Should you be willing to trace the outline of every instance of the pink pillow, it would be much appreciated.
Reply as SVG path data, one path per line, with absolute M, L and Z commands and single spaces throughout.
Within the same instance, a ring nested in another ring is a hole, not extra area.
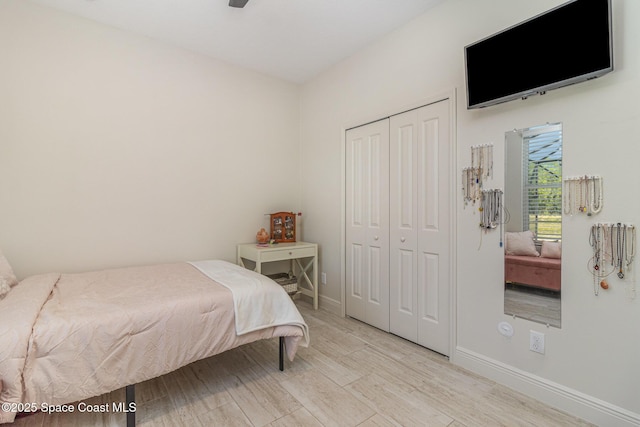
M 506 240 L 506 247 L 505 251 L 507 255 L 530 256 L 541 256 L 536 249 L 534 241 L 534 232 L 530 231 L 516 232 L 505 232 Z
M 543 241 L 541 249 L 541 257 L 547 258 L 551 258 L 560 259 L 561 257 L 561 242 L 555 242 Z

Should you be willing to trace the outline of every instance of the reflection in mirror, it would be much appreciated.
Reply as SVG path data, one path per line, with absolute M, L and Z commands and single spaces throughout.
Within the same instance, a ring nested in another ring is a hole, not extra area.
M 505 279 L 504 310 L 506 314 L 557 327 L 561 327 L 561 266 L 562 182 L 562 125 L 558 123 L 505 132 L 505 185 L 504 200 L 508 221 L 505 225 Z

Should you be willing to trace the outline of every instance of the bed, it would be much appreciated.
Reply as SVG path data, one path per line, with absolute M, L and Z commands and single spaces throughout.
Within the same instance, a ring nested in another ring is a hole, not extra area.
M 170 372 L 193 362 L 254 341 L 280 337 L 281 369 L 283 350 L 292 361 L 299 346 L 307 346 L 309 341 L 308 329 L 302 317 L 286 292 L 271 279 L 225 261 L 202 261 L 193 263 L 176 263 L 115 269 L 75 274 L 43 274 L 29 277 L 18 283 L 10 283 L 9 290 L 0 301 L 0 423 L 13 421 L 17 412 L 41 410 L 43 406 L 67 404 L 126 387 L 128 398 L 134 398 L 132 385 Z M 127 413 L 128 425 L 136 420 Z

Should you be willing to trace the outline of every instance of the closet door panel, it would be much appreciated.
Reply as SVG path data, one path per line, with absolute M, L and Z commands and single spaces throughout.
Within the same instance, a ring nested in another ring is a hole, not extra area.
M 346 239 L 347 245 L 346 258 L 346 311 L 348 315 L 388 331 L 389 317 L 389 216 L 388 212 L 389 198 L 388 182 L 389 178 L 389 135 L 388 120 L 383 120 L 360 127 L 348 130 L 346 136 L 346 181 L 346 199 L 347 203 L 346 216 Z
M 360 244 L 352 243 L 349 248 L 349 252 L 346 256 L 350 263 L 349 276 L 348 282 L 352 285 L 348 287 L 349 297 L 357 299 L 359 303 L 365 302 L 364 301 L 365 296 L 363 286 L 365 282 L 363 268 L 365 264 L 363 260 L 363 246 Z M 362 314 L 356 311 L 352 311 L 353 316 L 363 315 L 364 311 L 364 306 L 358 308 L 362 309 Z M 355 310 L 355 306 L 358 305 L 354 300 L 351 307 Z
M 366 322 L 385 331 L 389 331 L 389 120 L 384 120 L 373 125 L 373 132 L 368 139 L 368 157 L 367 162 L 369 166 L 367 178 L 369 199 L 367 213 L 367 249 L 368 253 L 367 262 L 368 269 L 367 282 Z
M 367 294 L 368 293 L 369 303 L 379 305 L 383 302 L 388 301 L 384 293 L 383 285 L 384 281 L 381 276 L 379 267 L 384 261 L 381 257 L 381 253 L 384 251 L 379 247 L 370 246 L 367 263 L 369 267 L 368 275 L 369 275 Z
M 364 271 L 365 265 L 363 258 L 366 233 L 364 216 L 366 195 L 365 180 L 367 166 L 364 160 L 365 156 L 365 135 L 360 132 L 347 133 L 346 148 L 347 169 L 346 184 L 347 203 L 346 210 L 346 274 L 346 294 L 347 314 L 363 321 L 365 317 L 365 300 L 364 287 L 366 275 Z
M 450 170 L 449 101 L 443 101 L 421 108 L 417 111 L 419 127 L 418 138 L 419 176 L 418 187 L 419 201 L 418 248 L 420 264 L 418 271 L 418 298 L 419 302 L 418 325 L 418 343 L 448 356 L 449 350 L 450 322 L 450 226 Z
M 423 321 L 439 321 L 439 306 L 438 302 L 439 296 L 438 278 L 439 274 L 439 256 L 436 254 L 426 253 L 422 253 L 419 265 L 419 276 L 421 280 L 420 286 L 423 290 L 420 294 L 419 309 Z
M 420 322 L 437 322 L 439 317 L 438 254 L 430 251 L 434 249 L 433 242 L 428 241 L 429 235 L 439 230 L 439 206 L 440 190 L 438 144 L 439 122 L 438 118 L 425 117 L 417 111 L 420 129 L 418 140 L 418 163 L 419 223 L 418 237 L 419 247 L 418 290 Z
M 439 120 L 436 118 L 428 118 L 420 123 L 421 126 L 418 150 L 420 154 L 418 167 L 420 179 L 419 178 L 420 210 L 420 228 L 425 231 L 438 230 L 439 226 L 439 202 L 441 186 L 439 172 L 439 147 L 437 143 L 439 131 Z
M 369 268 L 367 286 L 367 297 L 365 322 L 387 332 L 389 331 L 389 301 L 388 248 L 370 246 L 368 261 Z
M 415 123 L 405 124 L 398 129 L 395 142 L 394 152 L 397 156 L 396 158 L 394 171 L 397 176 L 397 180 L 393 188 L 396 192 L 398 213 L 396 226 L 398 230 L 407 230 L 407 234 L 413 230 L 415 218 L 415 181 L 414 177 L 415 169 L 414 165 L 415 149 Z
M 390 247 L 391 255 L 390 270 L 391 274 L 390 289 L 390 331 L 402 337 L 413 341 L 417 341 L 417 236 L 418 216 L 417 193 L 417 143 L 418 129 L 416 111 L 411 111 L 390 118 L 391 137 L 390 142 Z
M 399 275 L 394 282 L 401 285 L 396 287 L 397 295 L 397 307 L 395 307 L 397 311 L 412 317 L 415 315 L 415 288 L 414 284 L 415 280 L 415 252 L 408 250 L 399 250 L 397 259 Z M 397 330 L 402 330 L 401 324 Z M 409 328 L 406 330 L 411 330 L 414 328 Z

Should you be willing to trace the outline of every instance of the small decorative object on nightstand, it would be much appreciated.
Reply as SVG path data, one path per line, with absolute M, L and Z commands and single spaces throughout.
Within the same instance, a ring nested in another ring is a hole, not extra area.
M 284 242 L 285 243 L 291 243 L 296 241 L 296 214 L 292 212 L 277 212 L 270 215 L 271 239 L 278 243 Z
M 269 233 L 263 228 L 261 228 L 256 235 L 257 242 L 260 244 L 267 244 L 269 241 Z

